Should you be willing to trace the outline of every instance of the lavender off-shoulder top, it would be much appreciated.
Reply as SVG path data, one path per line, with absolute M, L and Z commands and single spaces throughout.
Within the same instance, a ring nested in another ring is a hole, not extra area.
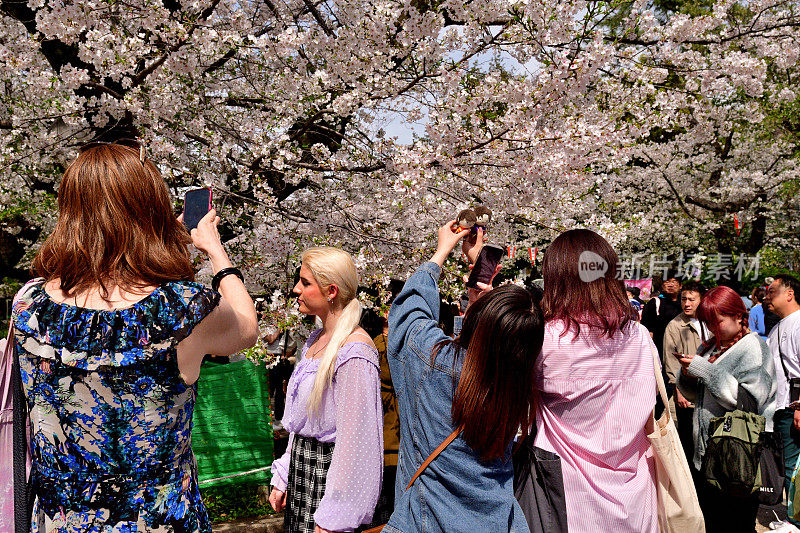
M 286 491 L 292 442 L 296 434 L 317 439 L 322 442 L 335 442 L 332 461 L 327 474 L 325 493 L 314 516 L 316 524 L 331 531 L 351 531 L 371 521 L 381 487 L 383 463 L 383 416 L 379 388 L 379 364 L 378 353 L 372 345 L 361 341 L 348 342 L 338 350 L 332 385 L 326 390 L 317 413 L 309 417 L 307 404 L 319 364 L 319 359 L 306 359 L 304 354 L 322 331 L 317 329 L 309 338 L 302 350 L 302 358 L 297 364 L 288 383 L 284 416 L 282 424 L 291 433 L 286 453 L 272 464 L 272 485 L 279 490 Z

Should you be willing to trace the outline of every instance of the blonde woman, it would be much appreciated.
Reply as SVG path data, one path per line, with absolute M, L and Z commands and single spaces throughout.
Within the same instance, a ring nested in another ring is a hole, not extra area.
M 319 317 L 323 327 L 310 335 L 288 384 L 283 426 L 291 433 L 287 452 L 273 464 L 273 488 L 269 501 L 276 512 L 285 509 L 284 530 L 291 533 L 322 533 L 332 531 L 352 531 L 370 523 L 378 498 L 381 484 L 383 451 L 382 434 L 382 410 L 379 389 L 379 358 L 371 338 L 358 326 L 361 310 L 356 294 L 359 278 L 350 254 L 332 247 L 316 247 L 303 252 L 299 283 L 294 287 L 301 312 Z

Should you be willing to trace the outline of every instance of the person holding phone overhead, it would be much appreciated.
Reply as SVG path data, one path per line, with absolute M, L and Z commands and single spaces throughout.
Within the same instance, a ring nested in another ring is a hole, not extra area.
M 174 216 L 166 184 L 138 142 L 88 144 L 67 168 L 58 191 L 58 223 L 35 257 L 34 268 L 41 278 L 27 285 L 13 308 L 12 318 L 22 383 L 30 412 L 33 497 L 32 532 L 176 531 L 209 533 L 211 529 L 198 487 L 196 466 L 190 442 L 197 381 L 204 354 L 229 355 L 253 345 L 257 337 L 256 312 L 238 271 L 232 266 L 218 236 L 216 212 L 209 211 L 190 234 Z M 187 244 L 191 243 L 209 256 L 215 275 L 211 290 L 196 282 Z
M 694 421 L 694 466 L 700 472 L 709 436 L 709 425 L 712 418 L 720 417 L 737 408 L 740 388 L 751 395 L 757 406 L 757 414 L 766 417 L 766 432 L 772 431 L 776 402 L 777 385 L 772 355 L 764 340 L 748 328 L 749 314 L 740 296 L 731 288 L 720 286 L 707 291 L 696 311 L 697 318 L 707 326 L 713 336 L 702 344 L 696 354 L 677 354 L 682 368 L 676 385 L 686 398 L 695 404 Z M 754 529 L 759 503 L 755 497 L 738 498 L 725 493 L 708 483 L 701 483 L 698 494 L 708 533 L 740 531 L 751 533 Z
M 283 425 L 290 435 L 286 453 L 272 464 L 272 490 L 269 500 L 275 511 L 284 510 L 284 530 L 289 533 L 319 533 L 357 530 L 371 521 L 378 499 L 382 479 L 383 461 L 383 416 L 379 386 L 379 362 L 377 350 L 368 334 L 358 326 L 361 316 L 361 307 L 356 297 L 358 274 L 351 256 L 342 250 L 331 247 L 314 247 L 303 252 L 298 284 L 293 289 L 298 298 L 300 312 L 320 318 L 323 326 L 310 335 L 288 383 Z
M 534 363 L 541 347 L 543 330 L 542 315 L 532 295 L 523 288 L 510 284 L 491 290 L 491 285 L 482 283 L 469 291 L 470 299 L 460 332 L 455 339 L 449 337 L 438 327 L 440 304 L 438 281 L 444 261 L 461 239 L 470 233 L 469 229 L 454 228 L 452 220 L 439 229 L 437 249 L 430 261 L 422 264 L 408 280 L 391 307 L 389 315 L 388 359 L 398 401 L 401 437 L 394 511 L 383 533 L 505 531 L 528 532 L 526 520 L 513 492 L 513 469 L 510 458 L 513 439 L 521 427 L 525 435 L 531 423 Z M 471 263 L 475 261 L 483 245 L 482 229 L 478 229 L 477 238 L 464 244 L 462 248 Z M 432 461 L 406 489 L 414 474 L 426 459 L 433 457 Z M 446 447 L 437 455 L 432 453 L 442 445 Z

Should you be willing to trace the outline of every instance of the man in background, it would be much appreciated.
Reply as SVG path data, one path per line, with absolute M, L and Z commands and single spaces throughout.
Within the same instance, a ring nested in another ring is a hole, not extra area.
M 642 323 L 650 332 L 654 342 L 662 358 L 662 365 L 664 361 L 663 343 L 665 330 L 670 321 L 682 312 L 680 299 L 681 279 L 674 273 L 670 272 L 664 278 L 662 285 L 662 291 L 660 295 L 651 299 L 646 303 L 642 312 Z
M 697 282 L 690 281 L 682 285 L 680 296 L 682 312 L 670 322 L 664 330 L 663 351 L 665 372 L 671 388 L 674 392 L 670 398 L 670 411 L 676 422 L 680 439 L 687 457 L 694 457 L 693 423 L 694 407 L 681 393 L 676 387 L 677 378 L 681 368 L 679 360 L 674 354 L 696 354 L 704 338 L 708 339 L 708 332 L 700 321 L 696 317 L 696 311 L 705 292 L 705 288 Z M 690 463 L 691 470 L 695 468 Z
M 776 409 L 774 420 L 774 431 L 780 435 L 784 445 L 785 469 L 785 486 L 787 494 L 795 465 L 800 454 L 800 411 L 794 409 L 795 403 L 798 399 L 796 392 L 792 398 L 792 381 L 800 378 L 800 305 L 798 301 L 800 294 L 800 281 L 789 275 L 782 274 L 776 276 L 768 288 L 765 300 L 766 306 L 782 320 L 769 332 L 768 344 L 774 359 L 777 382 Z M 789 519 L 794 525 L 799 524 Z

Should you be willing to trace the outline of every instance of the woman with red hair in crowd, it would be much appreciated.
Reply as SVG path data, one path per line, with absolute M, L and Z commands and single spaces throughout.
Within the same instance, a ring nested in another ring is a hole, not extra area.
M 700 470 L 709 434 L 709 421 L 736 409 L 740 386 L 755 399 L 758 414 L 766 417 L 766 430 L 771 432 L 775 408 L 776 382 L 773 360 L 764 340 L 748 328 L 749 314 L 738 294 L 731 288 L 719 286 L 706 293 L 697 310 L 697 318 L 707 326 L 713 336 L 701 345 L 696 355 L 681 354 L 680 361 L 683 368 L 678 380 L 678 387 L 686 398 L 695 403 L 693 435 L 695 443 L 694 466 Z M 755 498 L 738 498 L 728 495 L 707 483 L 697 489 L 708 532 L 753 531 L 759 504 Z

